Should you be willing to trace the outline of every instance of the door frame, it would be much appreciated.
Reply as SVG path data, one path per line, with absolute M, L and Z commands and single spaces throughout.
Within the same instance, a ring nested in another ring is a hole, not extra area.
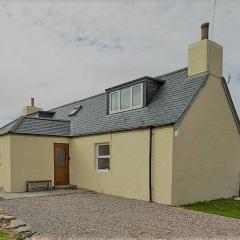
M 69 162 L 70 158 L 69 153 L 69 143 L 54 143 L 54 185 L 66 185 L 70 184 L 69 169 Z M 66 164 L 67 162 L 66 166 L 67 176 L 66 183 L 63 184 L 59 183 L 56 182 L 56 160 L 55 162 L 56 156 L 56 147 L 64 147 L 66 150 Z

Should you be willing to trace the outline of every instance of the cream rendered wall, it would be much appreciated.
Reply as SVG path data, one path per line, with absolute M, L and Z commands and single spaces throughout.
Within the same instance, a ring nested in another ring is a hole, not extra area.
M 6 191 L 10 191 L 11 189 L 11 171 L 10 152 L 10 136 L 0 136 L 0 188 L 2 188 Z
M 162 128 L 154 128 L 152 134 L 153 132 L 152 139 L 152 200 L 155 202 L 171 205 L 172 203 L 172 167 L 173 145 L 173 136 L 174 132 L 173 127 L 166 127 Z
M 12 175 L 11 184 L 11 192 L 21 192 L 26 190 L 26 180 L 43 180 L 47 179 L 54 181 L 54 143 L 69 143 L 69 139 L 66 138 L 54 137 L 32 136 L 22 135 L 11 135 L 11 177 Z
M 207 83 L 196 98 L 179 127 L 179 135 L 174 137 L 173 152 L 173 204 L 176 205 L 199 201 L 208 200 L 238 195 L 239 191 L 240 155 L 240 136 L 237 128 L 223 88 L 221 83 L 221 79 L 210 75 Z
M 71 139 L 70 145 L 71 151 L 70 178 L 71 183 L 76 185 L 81 188 L 85 188 L 102 193 L 126 197 L 136 199 L 149 200 L 149 170 L 149 131 L 147 128 L 146 130 L 130 131 L 108 134 L 104 134 L 92 136 L 88 136 Z M 110 172 L 100 172 L 96 171 L 96 143 L 106 143 L 110 143 L 111 158 L 110 163 Z
M 82 137 L 72 139 L 70 143 L 71 151 L 71 159 L 70 180 L 72 184 L 76 184 L 79 187 L 88 189 L 103 193 L 143 200 L 149 200 L 149 152 L 150 130 L 145 128 L 145 130 L 131 131 Z M 172 170 L 172 156 L 173 130 L 172 126 L 165 128 L 159 128 L 153 129 L 152 144 L 152 200 L 160 203 L 171 204 Z M 96 143 L 106 143 L 109 142 L 111 150 L 110 172 L 100 172 L 96 171 Z

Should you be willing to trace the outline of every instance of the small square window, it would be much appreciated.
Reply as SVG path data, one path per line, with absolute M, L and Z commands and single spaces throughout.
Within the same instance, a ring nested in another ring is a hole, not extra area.
M 110 145 L 107 143 L 103 143 L 105 144 L 97 144 L 96 147 L 96 167 L 97 171 L 109 171 L 110 169 Z

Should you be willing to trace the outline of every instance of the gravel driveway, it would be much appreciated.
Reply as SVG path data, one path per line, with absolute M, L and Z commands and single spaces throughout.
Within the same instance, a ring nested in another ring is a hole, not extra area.
M 83 191 L 59 196 L 51 196 L 8 200 L 0 201 L 0 206 L 6 209 L 9 213 L 18 217 L 31 226 L 34 230 L 45 234 L 53 239 L 79 239 L 83 238 L 87 239 L 112 238 L 140 238 L 144 239 L 149 238 L 166 238 L 170 239 L 181 238 L 219 238 L 223 239 L 230 238 L 240 239 L 240 220 L 216 216 L 167 206 L 159 204 L 104 195 Z

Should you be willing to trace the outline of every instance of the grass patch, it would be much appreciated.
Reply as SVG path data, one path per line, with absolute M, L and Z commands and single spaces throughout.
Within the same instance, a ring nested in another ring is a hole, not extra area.
M 240 219 L 240 202 L 239 200 L 235 200 L 232 198 L 228 198 L 230 199 L 221 199 L 209 201 L 200 202 L 186 205 L 183 205 L 184 208 L 202 212 L 218 215 L 234 218 Z
M 13 237 L 7 233 L 0 230 L 0 240 L 22 240 L 22 238 L 20 237 Z
M 8 237 L 10 236 L 2 232 L 0 232 L 0 240 L 8 240 L 12 238 Z

